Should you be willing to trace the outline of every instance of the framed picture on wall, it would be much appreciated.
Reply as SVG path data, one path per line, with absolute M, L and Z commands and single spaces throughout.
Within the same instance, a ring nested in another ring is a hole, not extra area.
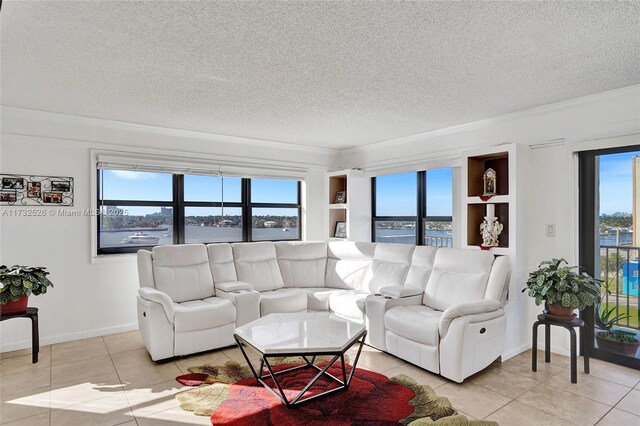
M 41 196 L 41 182 L 28 182 L 27 187 L 27 197 L 30 198 L 34 198 L 39 199 Z
M 0 202 L 9 203 L 15 203 L 17 200 L 17 194 L 16 190 L 0 190 Z
M 2 180 L 2 189 L 24 189 L 24 182 L 23 178 L 19 177 L 3 177 Z
M 7 205 L 19 207 L 28 206 L 46 206 L 48 205 L 57 207 L 68 206 L 73 206 L 74 202 L 74 177 L 50 176 L 46 176 L 26 174 L 0 174 L 0 205 Z
M 346 226 L 346 221 L 337 221 L 336 223 L 334 237 L 339 238 L 345 238 L 347 237 Z
M 49 204 L 62 204 L 63 200 L 63 194 L 59 192 L 44 192 L 43 195 L 43 202 Z

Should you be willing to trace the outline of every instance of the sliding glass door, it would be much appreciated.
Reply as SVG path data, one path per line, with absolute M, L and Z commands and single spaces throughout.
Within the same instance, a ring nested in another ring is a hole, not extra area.
M 640 146 L 580 152 L 579 171 L 580 199 L 580 264 L 584 266 L 587 272 L 603 281 L 602 299 L 598 305 L 583 312 L 583 317 L 588 324 L 587 343 L 593 357 L 640 369 L 640 351 L 638 347 L 640 338 L 638 294 L 640 249 Z

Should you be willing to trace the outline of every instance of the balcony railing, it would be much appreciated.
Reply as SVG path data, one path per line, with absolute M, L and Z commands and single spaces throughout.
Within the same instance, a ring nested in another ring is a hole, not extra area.
M 603 292 L 602 301 L 602 308 L 609 309 L 614 306 L 616 314 L 628 315 L 628 317 L 618 322 L 617 326 L 639 330 L 640 316 L 638 306 L 639 266 L 640 247 L 624 246 L 600 246 L 600 278 L 609 292 Z
M 433 235 L 424 235 L 424 245 L 428 246 L 441 247 L 453 247 L 453 239 L 451 236 Z

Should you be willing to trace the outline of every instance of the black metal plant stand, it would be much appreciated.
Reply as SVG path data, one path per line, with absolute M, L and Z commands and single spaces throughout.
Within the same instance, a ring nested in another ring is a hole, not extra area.
M 551 362 L 551 353 L 550 349 L 551 335 L 551 326 L 558 326 L 566 328 L 569 331 L 571 340 L 571 383 L 577 383 L 577 352 L 576 333 L 574 328 L 582 328 L 584 331 L 585 322 L 579 318 L 574 318 L 573 320 L 564 322 L 548 318 L 546 314 L 540 314 L 537 321 L 533 324 L 532 351 L 532 370 L 537 372 L 537 330 L 539 325 L 545 324 L 545 363 Z M 584 372 L 589 375 L 589 357 L 585 338 L 582 338 L 582 345 L 584 360 Z
M 32 327 L 32 363 L 38 363 L 39 343 L 39 337 L 38 314 L 38 308 L 32 307 L 28 307 L 26 312 L 17 314 L 5 315 L 0 315 L 0 322 L 11 319 L 16 318 L 27 318 L 31 319 Z

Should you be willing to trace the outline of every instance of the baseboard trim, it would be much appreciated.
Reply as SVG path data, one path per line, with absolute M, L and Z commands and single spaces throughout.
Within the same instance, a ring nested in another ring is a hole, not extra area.
M 41 346 L 89 338 L 124 332 L 136 330 L 139 328 L 137 322 L 117 326 L 84 331 L 71 333 L 66 333 L 50 336 L 42 337 L 41 335 L 40 342 Z M 14 342 L 4 343 L 0 343 L 0 353 L 8 352 L 32 347 L 31 339 Z
M 503 362 L 531 348 L 531 344 L 529 343 L 525 343 L 521 345 L 504 352 L 501 356 L 501 361 Z

